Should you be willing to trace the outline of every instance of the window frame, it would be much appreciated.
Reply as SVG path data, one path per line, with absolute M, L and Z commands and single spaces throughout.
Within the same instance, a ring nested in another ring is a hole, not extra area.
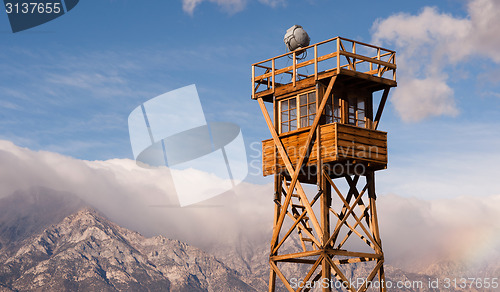
M 330 106 L 331 113 L 328 113 L 326 107 L 321 115 L 325 116 L 321 120 L 321 124 L 327 124 L 338 123 L 355 126 L 361 128 L 370 128 L 371 122 L 371 98 L 362 94 L 350 94 L 343 92 L 332 92 L 328 98 L 330 100 L 326 103 Z M 285 97 L 276 101 L 278 104 L 278 133 L 281 134 L 289 133 L 310 127 L 317 113 L 318 107 L 318 96 L 320 95 L 317 90 L 308 90 Z M 287 123 L 287 131 L 283 131 L 284 124 L 283 119 L 285 111 L 288 111 L 288 120 L 284 121 Z M 283 111 L 282 106 L 284 101 L 288 101 L 288 109 Z M 300 97 L 306 95 L 306 104 L 301 104 Z M 310 94 L 315 94 L 314 102 L 310 102 L 309 98 Z M 291 109 L 295 110 L 295 115 L 292 120 L 290 115 Z M 309 106 L 314 104 L 314 113 L 309 111 Z M 301 121 L 305 116 L 307 125 L 303 126 Z M 293 99 L 294 108 L 290 108 L 290 104 Z M 306 107 L 306 114 L 302 113 L 304 106 Z
M 363 96 L 354 95 L 347 98 L 347 111 L 346 124 L 351 125 L 362 128 L 367 128 L 368 122 L 367 116 L 368 112 L 367 106 L 368 102 L 368 98 Z M 364 104 L 361 109 L 360 104 Z M 353 112 L 350 112 L 352 108 Z M 362 113 L 362 118 L 360 117 Z
M 286 98 L 281 99 L 278 101 L 278 129 L 280 134 L 288 133 L 312 126 L 312 122 L 317 113 L 317 107 L 318 95 L 316 89 L 307 91 L 295 94 Z M 300 97 L 306 95 L 306 105 L 301 104 Z M 295 115 L 294 119 L 289 119 L 292 115 L 289 113 L 295 108 Z M 305 117 L 308 125 L 302 126 L 301 120 Z M 287 109 L 283 110 L 282 106 L 284 101 L 288 102 Z M 287 114 L 288 120 L 283 121 L 283 112 L 288 112 Z M 290 100 L 294 100 L 295 107 L 293 108 L 290 107 Z M 283 126 L 286 122 L 288 130 L 283 132 Z M 302 112 L 301 106 L 306 108 L 306 113 L 305 116 Z M 310 96 L 314 93 L 314 102 L 310 102 Z M 295 121 L 295 129 L 290 129 L 292 124 L 293 120 Z M 314 104 L 314 112 L 310 111 L 310 106 Z
M 327 106 L 330 106 L 331 113 L 327 113 L 327 109 L 326 106 L 323 114 L 325 118 L 324 122 L 327 124 L 338 123 L 342 123 L 342 115 L 343 117 L 342 108 L 342 98 L 336 94 L 332 93 L 331 93 L 329 97 L 328 96 Z

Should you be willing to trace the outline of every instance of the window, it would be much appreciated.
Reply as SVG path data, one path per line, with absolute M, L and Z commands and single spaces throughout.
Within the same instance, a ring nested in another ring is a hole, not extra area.
M 315 91 L 307 93 L 304 93 L 285 100 L 280 101 L 280 133 L 283 133 L 295 130 L 302 127 L 306 127 L 311 126 L 314 120 L 316 113 L 316 95 Z
M 281 129 L 281 133 L 296 130 L 297 128 L 297 115 L 296 102 L 296 98 L 289 98 L 291 99 L 284 100 L 280 102 L 280 107 L 281 115 L 280 113 Z
M 280 127 L 279 132 L 283 133 L 296 130 L 300 128 L 312 126 L 314 120 L 316 115 L 316 106 L 317 98 L 315 90 L 310 92 L 303 93 L 284 100 L 279 101 L 279 109 L 280 113 L 279 118 Z M 367 108 L 367 96 L 349 96 L 347 99 L 342 96 L 331 94 L 325 106 L 324 113 L 324 120 L 320 121 L 325 124 L 336 123 L 345 123 L 363 128 L 366 128 L 367 124 L 366 114 Z
M 357 97 L 349 97 L 348 102 L 349 106 L 348 107 L 348 124 L 349 124 L 364 128 L 366 126 L 365 117 L 366 115 L 365 98 Z
M 341 122 L 341 113 L 339 101 L 339 97 L 330 96 L 328 101 L 325 107 L 325 119 L 326 117 L 325 123 L 329 124 L 327 123 Z M 332 97 L 333 97 L 333 104 L 332 101 Z M 332 108 L 333 106 L 333 110 L 332 112 Z
M 304 127 L 311 126 L 314 120 L 316 112 L 316 96 L 315 92 L 309 92 L 311 93 L 303 94 L 299 95 L 300 107 L 299 115 L 300 117 L 300 127 Z

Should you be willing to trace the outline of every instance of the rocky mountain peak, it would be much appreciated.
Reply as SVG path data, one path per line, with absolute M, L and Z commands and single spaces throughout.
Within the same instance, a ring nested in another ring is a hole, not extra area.
M 70 215 L 21 241 L 14 240 L 3 248 L 4 256 L 0 262 L 0 290 L 16 290 L 51 291 L 55 290 L 116 291 L 248 291 L 257 291 L 242 280 L 237 272 L 229 268 L 212 256 L 198 249 L 176 240 L 171 240 L 161 236 L 146 238 L 138 233 L 121 227 L 109 220 L 97 211 L 89 207 L 84 207 Z

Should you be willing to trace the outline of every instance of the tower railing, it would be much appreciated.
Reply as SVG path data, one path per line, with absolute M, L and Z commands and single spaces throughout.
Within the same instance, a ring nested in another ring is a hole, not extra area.
M 297 82 L 303 79 L 312 77 L 316 80 L 331 76 L 333 74 L 339 74 L 344 70 L 359 72 L 372 76 L 388 79 L 396 81 L 396 52 L 391 50 L 369 44 L 340 37 L 330 39 L 256 63 L 252 65 L 252 98 L 256 99 L 258 95 L 273 94 L 276 88 L 283 85 L 292 83 L 294 87 Z

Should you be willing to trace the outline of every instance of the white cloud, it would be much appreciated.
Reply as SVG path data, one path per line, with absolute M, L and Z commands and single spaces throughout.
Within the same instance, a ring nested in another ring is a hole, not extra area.
M 225 10 L 230 13 L 235 13 L 240 11 L 244 9 L 246 2 L 245 0 L 209 0 L 207 1 L 210 2 L 214 3 L 221 7 Z M 207 0 L 183 0 L 183 10 L 188 13 L 192 15 L 193 14 L 196 7 L 203 2 Z
M 192 15 L 196 6 L 200 4 L 204 0 L 183 0 L 183 10 L 188 13 Z
M 165 169 L 146 169 L 138 167 L 133 160 L 117 159 L 105 161 L 84 161 L 49 152 L 36 152 L 16 146 L 9 141 L 0 141 L 0 195 L 7 196 L 17 190 L 40 186 L 75 194 L 96 207 L 112 220 L 123 226 L 137 230 L 146 235 L 160 234 L 198 246 L 208 248 L 215 245 L 229 245 L 243 239 L 251 239 L 257 243 L 267 245 L 272 227 L 273 206 L 272 197 L 272 185 L 258 185 L 243 183 L 231 193 L 227 193 L 192 208 L 178 208 L 174 193 L 166 178 L 168 174 Z M 423 200 L 390 195 L 378 197 L 378 209 L 383 242 L 386 257 L 390 263 L 410 269 L 421 271 L 442 260 L 457 260 L 473 268 L 488 262 L 500 255 L 500 196 L 494 194 L 481 196 L 464 196 L 446 199 Z M 190 173 L 196 181 L 211 184 L 201 173 Z
M 243 233 L 257 237 L 267 233 L 271 228 L 273 206 L 271 198 L 272 190 L 270 186 L 265 186 L 241 183 L 231 191 L 191 207 L 180 208 L 168 169 L 147 169 L 137 166 L 135 161 L 127 159 L 115 159 L 104 161 L 85 161 L 46 151 L 35 152 L 28 149 L 19 147 L 8 141 L 0 141 L 0 197 L 10 195 L 16 191 L 39 186 L 74 194 L 98 209 L 111 219 L 119 224 L 147 235 L 162 234 L 170 238 L 178 239 L 201 247 L 222 242 L 231 242 Z M 186 176 L 190 176 L 189 184 L 186 188 L 194 191 L 198 188 L 218 187 L 219 180 L 215 180 L 208 174 L 186 170 Z
M 274 8 L 275 7 L 282 6 L 286 6 L 286 0 L 259 0 L 259 2 L 260 2 Z
M 183 9 L 187 14 L 193 15 L 195 9 L 203 2 L 209 2 L 214 3 L 223 9 L 227 12 L 231 14 L 239 12 L 243 10 L 246 6 L 247 0 L 182 0 L 183 5 Z M 273 8 L 280 6 L 285 6 L 287 1 L 288 0 L 259 0 L 260 3 L 267 5 Z
M 380 197 L 379 202 L 380 226 L 386 257 L 390 263 L 413 272 L 431 272 L 438 264 L 451 262 L 461 264 L 464 271 L 476 272 L 483 266 L 494 263 L 500 258 L 500 195 L 495 195 L 484 197 L 465 196 L 450 199 L 425 201 L 413 198 L 404 198 L 393 195 Z
M 400 79 L 401 87 L 395 90 L 392 101 L 396 109 L 400 114 L 404 122 L 416 122 L 427 116 L 438 116 L 443 115 L 456 116 L 458 113 L 453 96 L 453 90 L 447 84 L 445 80 L 441 80 L 437 78 L 418 79 L 416 78 L 407 80 L 404 78 Z
M 500 25 L 500 19 L 496 16 L 500 8 L 500 2 L 493 0 L 470 0 L 467 7 L 468 17 L 462 18 L 439 12 L 436 8 L 428 7 L 424 8 L 417 16 L 404 13 L 397 14 L 376 22 L 373 27 L 373 42 L 395 46 L 398 53 L 399 88 L 395 90 L 393 100 L 399 114 L 405 121 L 417 121 L 428 117 L 444 115 L 455 116 L 458 112 L 454 99 L 454 91 L 449 85 L 447 72 L 459 63 L 468 61 L 473 57 L 485 58 L 500 63 L 500 36 L 496 30 Z

